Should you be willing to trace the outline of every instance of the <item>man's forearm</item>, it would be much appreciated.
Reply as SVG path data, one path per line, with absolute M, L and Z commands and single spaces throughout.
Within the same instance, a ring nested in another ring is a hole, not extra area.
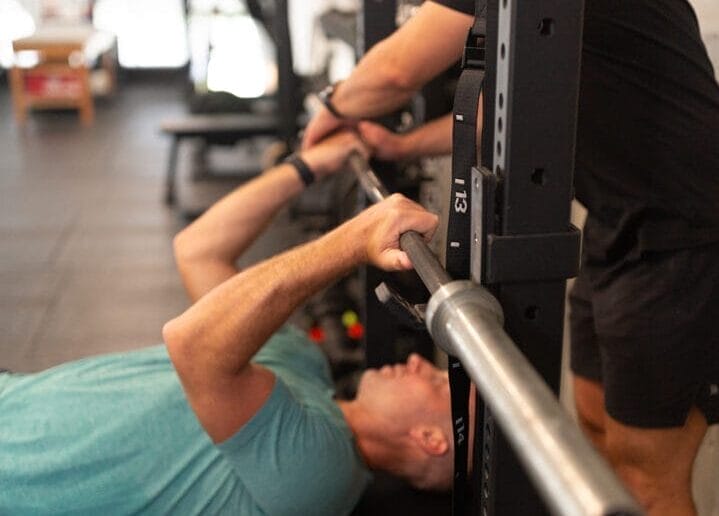
M 452 150 L 452 132 L 453 126 L 452 113 L 432 121 L 414 130 L 406 135 L 404 145 L 406 159 L 412 159 L 422 157 L 436 156 L 450 154 Z
M 425 2 L 414 17 L 393 34 L 373 47 L 360 62 L 350 77 L 339 85 L 332 99 L 333 103 L 342 115 L 353 118 L 370 118 L 388 113 L 402 105 L 424 84 L 450 66 L 460 58 L 467 32 L 472 22 L 472 17 L 432 2 Z
M 350 237 L 348 227 L 343 225 L 319 239 L 262 262 L 239 273 L 211 291 L 180 316 L 167 324 L 164 331 L 167 343 L 172 343 L 175 354 L 192 363 L 192 375 L 200 378 L 204 375 L 234 375 L 248 364 L 251 358 L 297 307 L 310 296 L 346 274 L 365 259 L 360 239 Z
M 195 222 L 176 236 L 174 243 L 177 265 L 190 298 L 194 302 L 212 289 L 238 272 L 234 262 L 266 227 L 279 210 L 303 189 L 301 180 L 292 166 L 284 164 L 274 168 L 236 190 L 213 206 Z

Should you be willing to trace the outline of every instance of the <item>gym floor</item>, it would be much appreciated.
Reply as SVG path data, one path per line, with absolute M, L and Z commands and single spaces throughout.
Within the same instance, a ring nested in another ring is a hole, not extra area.
M 0 305 L 0 367 L 19 372 L 32 372 L 87 355 L 137 348 L 160 343 L 162 325 L 188 306 L 172 257 L 172 236 L 184 225 L 184 220 L 161 202 L 169 142 L 158 130 L 161 120 L 185 111 L 181 76 L 125 77 L 117 96 L 97 103 L 97 120 L 91 129 L 82 128 L 75 112 L 36 112 L 31 115 L 27 126 L 21 132 L 14 123 L 8 89 L 4 83 L 0 87 Z M 276 247 L 291 244 L 290 229 L 286 224 L 253 247 L 247 262 L 272 253 Z M 226 182 L 199 191 L 202 187 L 180 190 L 186 202 L 207 206 L 233 184 Z M 179 159 L 182 165 L 189 163 L 186 154 Z

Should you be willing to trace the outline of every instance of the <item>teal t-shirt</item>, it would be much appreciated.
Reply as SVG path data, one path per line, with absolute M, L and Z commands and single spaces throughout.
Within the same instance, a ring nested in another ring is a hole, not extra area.
M 320 351 L 297 330 L 283 327 L 252 360 L 272 370 L 278 378 L 267 402 L 233 437 L 218 445 L 213 444 L 198 422 L 188 404 L 164 346 L 80 360 L 31 375 L 0 374 L 0 515 L 63 514 L 124 515 L 131 514 L 338 515 L 350 513 L 371 477 L 357 453 L 351 432 L 333 398 L 332 384 L 327 364 Z

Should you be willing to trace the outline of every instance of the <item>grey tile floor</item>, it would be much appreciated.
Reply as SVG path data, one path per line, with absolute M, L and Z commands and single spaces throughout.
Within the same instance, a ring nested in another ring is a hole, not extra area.
M 171 238 L 181 226 L 179 219 L 160 203 L 162 178 L 168 145 L 157 130 L 161 118 L 183 111 L 179 87 L 155 81 L 149 82 L 126 81 L 116 98 L 98 103 L 97 120 L 93 128 L 82 128 L 74 112 L 35 113 L 26 128 L 19 130 L 13 122 L 7 89 L 0 89 L 0 365 L 16 371 L 32 371 L 91 354 L 135 348 L 160 342 L 162 322 L 183 310 L 187 303 L 172 263 Z
M 181 81 L 129 78 L 122 83 L 117 97 L 98 103 L 96 124 L 91 128 L 82 128 L 75 112 L 34 112 L 23 131 L 14 126 L 8 89 L 0 85 L 0 366 L 19 372 L 35 371 L 87 355 L 131 349 L 160 343 L 162 324 L 185 309 L 188 304 L 174 267 L 171 245 L 173 235 L 181 228 L 184 221 L 160 202 L 169 143 L 158 130 L 161 119 L 184 112 Z M 282 224 L 283 232 L 263 238 L 244 262 L 255 260 L 293 241 L 291 225 Z M 205 206 L 233 185 L 223 182 L 198 196 Z M 197 203 L 197 193 L 190 199 L 186 186 L 181 195 Z

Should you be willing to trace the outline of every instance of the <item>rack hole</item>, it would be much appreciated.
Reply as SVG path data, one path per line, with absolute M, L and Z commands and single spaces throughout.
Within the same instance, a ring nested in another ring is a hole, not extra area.
M 544 186 L 546 182 L 546 176 L 544 168 L 536 168 L 531 175 L 531 179 L 533 183 L 539 186 Z
M 501 59 L 505 59 L 506 52 L 506 48 L 504 43 L 502 43 L 500 47 L 500 55 Z
M 501 156 L 502 150 L 502 146 L 500 141 L 498 141 L 497 144 L 496 148 L 497 150 L 497 155 L 500 156 Z
M 532 305 L 532 306 L 527 307 L 525 311 L 525 318 L 531 320 L 536 320 L 538 317 L 540 312 L 540 308 L 537 306 Z
M 500 93 L 499 96 L 499 107 L 503 109 L 504 99 L 503 93 Z
M 498 132 L 502 132 L 503 128 L 503 119 L 502 117 L 498 117 Z
M 538 27 L 539 34 L 545 37 L 553 36 L 555 28 L 555 21 L 551 18 L 544 18 L 539 22 Z
M 502 7 L 506 9 L 507 8 L 508 0 L 503 0 L 502 5 Z

